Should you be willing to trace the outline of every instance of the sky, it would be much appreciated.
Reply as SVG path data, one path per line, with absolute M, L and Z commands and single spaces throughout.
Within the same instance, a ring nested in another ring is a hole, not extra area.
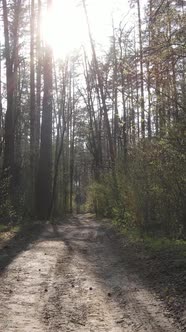
M 88 37 L 85 19 L 81 0 L 53 0 L 54 2 L 53 9 L 47 19 L 46 13 L 43 17 L 42 26 L 43 33 L 48 41 L 53 46 L 55 57 L 62 57 L 66 55 L 74 49 L 78 49 L 83 44 L 88 44 Z M 108 43 L 108 38 L 112 31 L 112 18 L 113 16 L 116 26 L 129 11 L 128 0 L 87 0 L 87 9 L 90 21 L 93 37 L 97 43 L 104 45 L 104 44 Z

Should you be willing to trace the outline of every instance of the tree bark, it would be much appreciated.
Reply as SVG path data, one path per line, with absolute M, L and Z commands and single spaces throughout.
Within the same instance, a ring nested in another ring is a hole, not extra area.
M 43 73 L 44 71 L 44 84 L 43 107 L 42 117 L 41 136 L 41 142 L 40 151 L 39 166 L 37 184 L 37 191 L 36 200 L 37 214 L 38 218 L 46 220 L 48 218 L 51 202 L 52 180 L 52 91 L 53 85 L 52 62 L 52 51 L 50 45 L 46 44 L 45 51 Z M 48 12 L 52 4 L 52 0 L 48 0 L 47 2 Z
M 30 164 L 31 186 L 31 213 L 34 213 L 34 203 L 35 191 L 36 159 L 36 137 L 35 133 L 36 125 L 36 120 L 35 89 L 35 72 L 34 55 L 35 28 L 35 0 L 31 0 L 31 9 L 30 30 Z
M 143 53 L 142 34 L 142 30 L 141 17 L 141 13 L 140 0 L 137 0 L 138 16 L 138 21 L 139 39 L 140 57 L 140 75 L 141 93 L 141 99 L 140 103 L 141 107 L 141 130 L 142 138 L 145 138 L 145 110 L 144 91 L 144 82 L 143 63 Z
M 7 109 L 5 117 L 5 132 L 4 139 L 5 143 L 4 152 L 3 168 L 6 175 L 7 176 L 12 178 L 12 184 L 13 182 L 14 173 L 15 151 L 15 112 L 14 95 L 16 88 L 16 84 L 18 61 L 18 37 L 19 21 L 21 1 L 19 0 L 15 6 L 14 19 L 14 28 L 13 32 L 14 36 L 14 42 L 13 40 L 12 51 L 11 49 L 9 31 L 8 13 L 7 4 L 7 0 L 2 0 L 3 6 L 3 20 L 4 28 L 5 48 L 6 70 L 6 77 L 7 99 Z

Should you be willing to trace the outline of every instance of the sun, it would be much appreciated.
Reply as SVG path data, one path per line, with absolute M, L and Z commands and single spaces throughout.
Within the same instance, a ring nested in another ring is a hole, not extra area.
M 52 47 L 55 58 L 64 58 L 76 49 L 78 49 L 83 45 L 88 50 L 89 44 L 87 26 L 82 4 L 82 0 L 53 0 L 53 3 L 49 13 L 45 11 L 43 14 L 41 25 L 41 29 L 44 40 Z M 120 15 L 126 12 L 127 4 L 128 0 L 87 0 L 86 2 L 93 38 L 97 42 L 101 45 L 105 45 L 108 41 L 109 36 L 112 34 L 112 16 L 115 11 L 118 22 L 120 19 Z
M 84 42 L 87 38 L 86 23 L 83 14 L 82 7 L 78 6 L 75 0 L 53 0 L 53 4 L 51 9 L 49 13 L 44 13 L 42 18 L 41 25 L 41 29 L 44 40 L 52 47 L 55 58 L 61 58 L 65 57 L 75 49 L 79 49 Z

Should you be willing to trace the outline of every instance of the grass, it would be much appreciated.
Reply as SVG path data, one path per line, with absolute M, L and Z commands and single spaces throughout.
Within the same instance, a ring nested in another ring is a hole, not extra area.
M 144 247 L 148 252 L 164 254 L 165 253 L 172 253 L 173 255 L 174 256 L 180 259 L 185 259 L 186 257 L 186 241 L 182 240 L 177 240 L 165 238 L 166 237 L 160 238 L 153 238 L 149 236 L 145 236 L 143 240 L 143 243 Z
M 132 229 L 130 230 L 126 229 L 121 226 L 120 228 L 119 226 L 119 231 L 125 236 L 128 238 L 131 243 L 141 244 L 147 250 L 153 252 L 161 252 L 165 251 L 176 252 L 180 253 L 181 255 L 182 256 L 186 257 L 186 242 L 185 240 L 177 239 L 171 239 L 164 237 L 159 237 L 151 236 L 147 234 L 142 235 L 140 231 L 136 229 Z M 117 224 L 115 223 L 114 223 L 117 228 L 118 228 Z

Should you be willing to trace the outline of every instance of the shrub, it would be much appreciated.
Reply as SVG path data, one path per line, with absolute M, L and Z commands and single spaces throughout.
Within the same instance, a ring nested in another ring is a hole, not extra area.
M 128 149 L 128 162 L 127 167 L 123 168 L 123 162 L 116 162 L 115 171 L 102 176 L 100 182 L 93 182 L 89 188 L 88 193 L 88 203 L 92 210 L 93 208 L 98 216 L 106 216 L 114 219 L 115 222 L 127 229 L 137 228 L 142 234 L 146 233 L 151 235 L 164 236 L 179 238 L 186 236 L 186 209 L 185 205 L 186 197 L 186 180 L 185 167 L 186 157 L 184 151 L 184 140 L 180 138 L 177 131 L 175 136 L 172 128 L 169 136 L 159 139 L 153 139 L 150 141 L 144 141 L 139 143 L 135 147 Z M 179 127 L 173 130 L 179 131 Z
M 15 210 L 11 201 L 10 194 L 9 196 L 10 178 L 1 178 L 0 185 L 0 221 L 3 223 L 11 223 L 15 220 L 17 216 Z

